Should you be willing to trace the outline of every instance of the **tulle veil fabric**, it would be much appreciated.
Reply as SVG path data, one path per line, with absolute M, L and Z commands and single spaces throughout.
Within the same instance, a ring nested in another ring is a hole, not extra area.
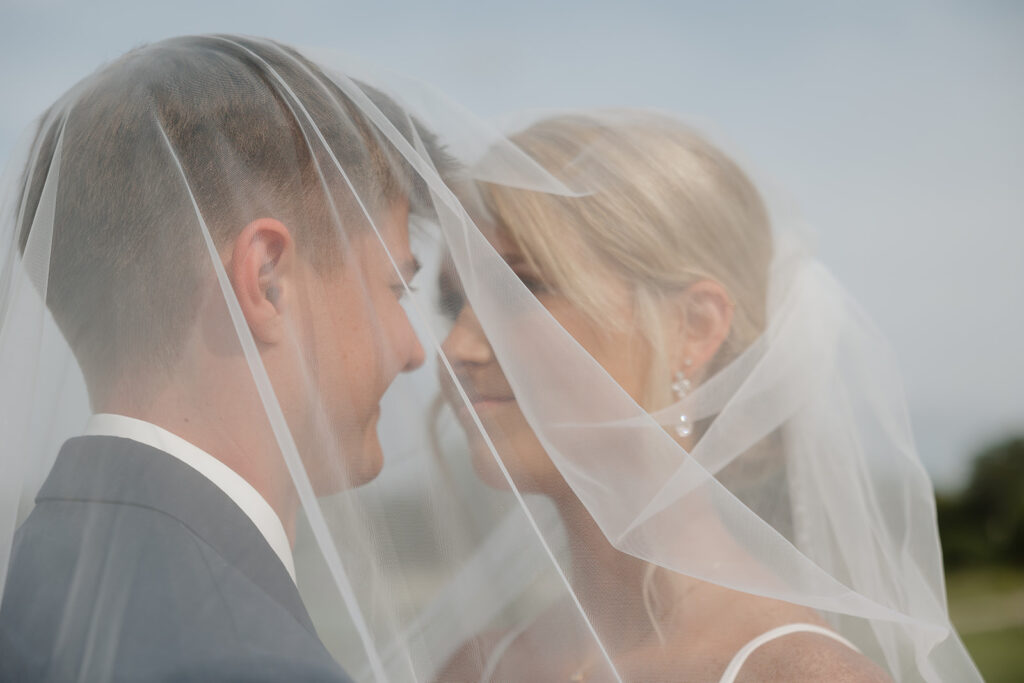
M 298 590 L 326 647 L 356 681 L 437 681 L 460 649 L 480 633 L 516 633 L 552 605 L 561 605 L 563 640 L 531 645 L 533 666 L 576 642 L 590 657 L 587 675 L 625 681 L 600 620 L 637 586 L 619 586 L 594 603 L 578 589 L 587 572 L 570 560 L 572 539 L 550 500 L 533 492 L 514 466 L 516 445 L 479 413 L 478 389 L 464 384 L 443 344 L 451 328 L 440 282 L 454 279 L 490 344 L 523 415 L 556 469 L 612 548 L 670 574 L 811 608 L 898 681 L 980 681 L 947 616 L 932 490 L 913 443 L 896 364 L 878 331 L 835 279 L 783 226 L 775 226 L 764 329 L 747 348 L 678 401 L 649 412 L 640 407 L 557 321 L 494 248 L 494 226 L 478 188 L 497 186 L 567 202 L 608 191 L 599 149 L 589 150 L 562 167 L 546 166 L 497 130 L 428 87 L 335 55 L 309 59 L 270 40 L 206 35 L 143 47 L 80 82 L 42 116 L 4 172 L 0 232 L 0 443 L 4 443 L 0 501 L 0 584 L 7 576 L 22 525 L 60 449 L 105 405 L 134 406 L 142 416 L 173 389 L 209 392 L 199 415 L 203 433 L 238 433 L 260 444 L 263 471 L 277 473 L 292 519 Z M 264 217 L 291 227 L 296 286 L 285 285 L 277 332 L 260 327 L 240 290 L 231 244 L 241 230 Z M 188 121 L 189 107 L 263 107 L 292 134 L 286 141 L 231 116 Z M 403 268 L 408 255 L 387 216 L 395 204 L 407 208 L 418 275 Z M 672 434 L 682 414 L 702 429 L 689 453 Z M 230 396 L 217 395 L 199 374 L 229 366 Z M 490 455 L 497 481 L 484 482 L 466 438 Z M 600 126 L 647 119 L 643 113 L 586 114 Z M 769 468 L 748 465 L 767 441 L 776 446 Z M 90 601 L 77 601 L 64 616 L 70 621 L 89 617 Z M 193 79 L 181 76 L 194 67 L 224 75 Z M 326 272 L 345 278 L 343 287 L 320 283 Z M 125 114 L 113 92 L 137 108 Z M 130 117 L 132 126 L 116 130 L 117 116 Z M 118 553 L 118 538 L 96 552 Z M 351 348 L 365 354 L 346 365 Z

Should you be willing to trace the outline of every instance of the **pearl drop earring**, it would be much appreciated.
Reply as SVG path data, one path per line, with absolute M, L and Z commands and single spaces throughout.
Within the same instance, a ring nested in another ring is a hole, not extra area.
M 691 382 L 681 370 L 674 374 L 673 382 L 671 388 L 677 400 L 682 400 L 689 392 L 692 386 Z M 684 438 L 692 434 L 693 428 L 687 416 L 683 413 L 679 417 L 678 423 L 675 428 L 675 432 L 680 438 Z M 691 364 L 688 358 L 684 365 L 688 366 Z

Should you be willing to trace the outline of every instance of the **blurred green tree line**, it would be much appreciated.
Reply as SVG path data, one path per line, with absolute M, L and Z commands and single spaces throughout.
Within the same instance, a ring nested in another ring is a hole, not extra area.
M 942 543 L 944 563 L 947 571 L 987 565 L 1006 565 L 1024 567 L 1024 437 L 1016 437 L 998 443 L 986 449 L 974 460 L 972 472 L 965 487 L 957 493 L 941 493 L 937 495 L 938 524 Z

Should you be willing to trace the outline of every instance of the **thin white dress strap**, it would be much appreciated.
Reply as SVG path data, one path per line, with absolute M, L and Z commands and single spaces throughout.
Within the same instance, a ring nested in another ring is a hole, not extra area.
M 719 683 L 734 683 L 742 666 L 750 655 L 758 648 L 766 643 L 783 636 L 799 632 L 810 632 L 829 637 L 840 642 L 859 653 L 861 652 L 853 643 L 831 630 L 820 626 L 806 623 L 795 623 L 778 627 L 768 631 L 753 639 L 740 649 L 730 662 L 721 678 Z
M 480 678 L 480 683 L 491 683 L 491 679 L 496 670 L 498 665 L 508 649 L 515 640 L 526 631 L 531 624 L 529 620 L 517 627 L 507 632 L 495 646 L 490 653 L 482 674 Z

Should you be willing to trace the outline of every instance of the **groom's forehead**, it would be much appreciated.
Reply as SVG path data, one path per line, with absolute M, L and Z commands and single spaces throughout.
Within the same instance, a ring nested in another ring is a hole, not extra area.
M 381 218 L 376 224 L 378 241 L 386 251 L 390 261 L 399 266 L 406 265 L 414 261 L 411 250 L 409 226 L 409 204 L 407 200 L 403 199 L 392 203 L 382 213 Z
M 363 217 L 355 234 L 351 234 L 353 257 L 368 264 L 394 272 L 397 267 L 403 274 L 408 270 L 415 270 L 419 265 L 412 253 L 409 226 L 408 200 L 402 199 L 390 203 L 367 219 Z

